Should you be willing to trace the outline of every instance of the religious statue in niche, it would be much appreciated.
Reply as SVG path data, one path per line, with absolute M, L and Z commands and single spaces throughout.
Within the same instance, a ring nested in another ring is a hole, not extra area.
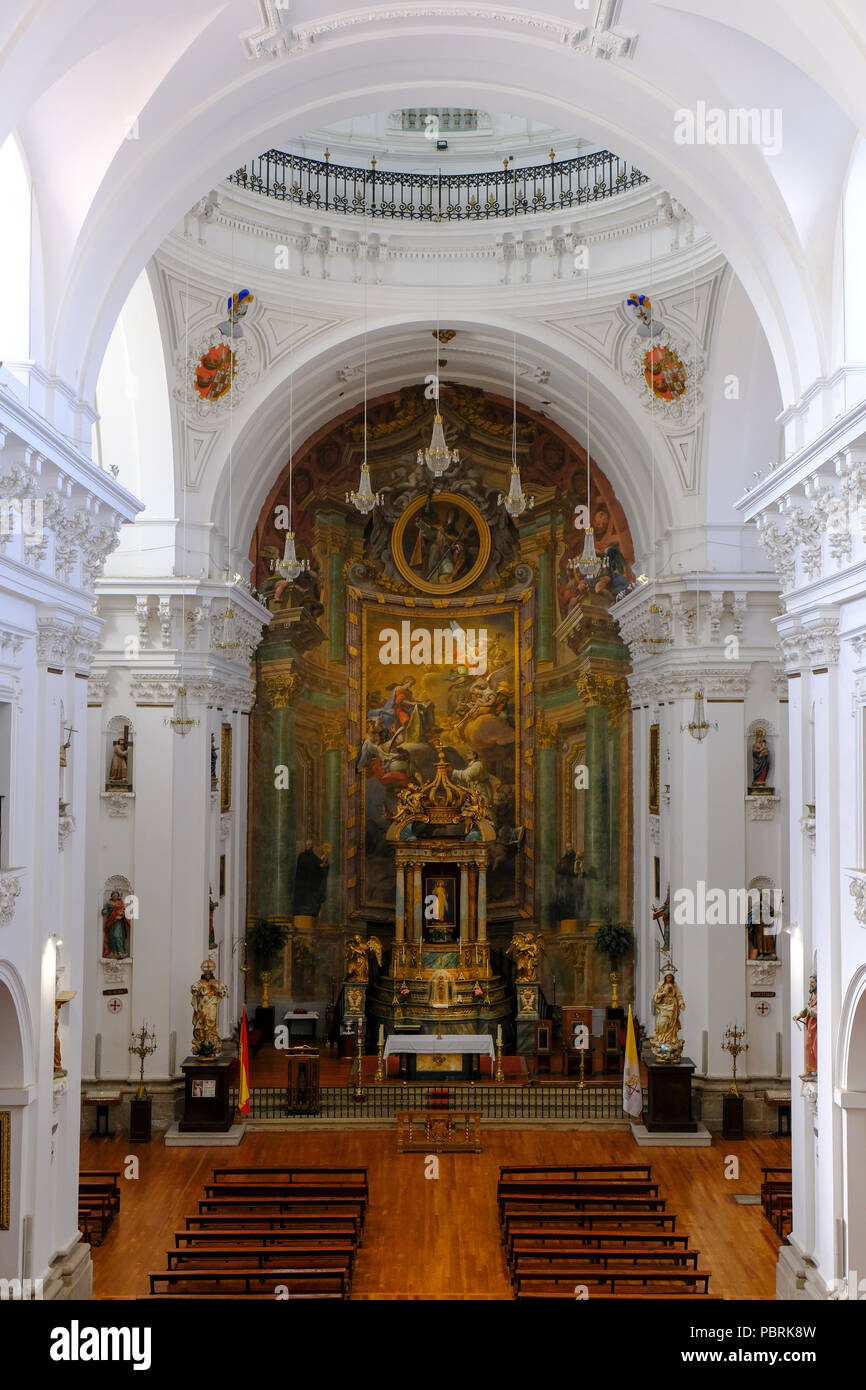
M 526 932 L 516 932 L 506 951 L 516 964 L 516 979 L 519 984 L 537 981 L 540 956 L 544 951 L 543 939 L 540 933 Z
M 679 1019 L 685 1007 L 682 995 L 675 981 L 675 971 L 670 963 L 655 991 L 653 1001 L 656 1013 L 656 1025 L 651 1044 L 653 1053 L 659 1061 L 679 1062 L 682 1054 L 684 1042 L 679 1036 Z
M 749 960 L 777 960 L 776 943 L 777 928 L 775 924 L 776 902 L 777 894 L 764 887 L 756 894 L 750 889 L 747 928 Z M 779 893 L 778 898 L 780 907 L 783 897 Z M 759 900 L 755 906 L 755 897 Z
M 293 915 L 316 918 L 325 899 L 327 879 L 329 870 L 329 857 L 325 850 L 321 856 L 313 850 L 313 840 L 306 840 L 304 850 L 298 855 L 296 863 L 293 905 Z
M 757 728 L 754 733 L 750 749 L 750 778 L 748 791 L 750 795 L 773 794 L 774 789 L 770 782 L 772 767 L 772 755 L 767 740 L 766 733 L 763 728 Z
M 798 1015 L 794 1016 L 795 1023 L 804 1028 L 805 1076 L 815 1076 L 817 1072 L 817 979 L 816 974 L 811 974 L 809 982 L 809 991 L 807 1004 Z
M 378 965 L 382 965 L 382 945 L 380 940 L 374 936 L 364 939 L 358 932 L 347 940 L 344 948 L 345 958 L 345 977 L 347 981 L 365 983 L 369 982 L 369 954 L 375 955 Z
M 204 1058 L 219 1056 L 223 1047 L 218 1030 L 218 1014 L 220 1001 L 228 994 L 228 987 L 214 978 L 215 962 L 210 957 L 202 963 L 200 980 L 191 987 L 191 1000 L 193 1012 L 193 1055 Z
M 129 775 L 129 760 L 132 741 L 130 737 L 129 725 L 125 724 L 122 732 L 118 731 L 112 742 L 107 785 L 107 790 L 131 790 L 131 783 Z
M 115 889 L 110 892 L 108 899 L 102 909 L 103 931 L 102 959 L 128 959 L 130 955 L 131 924 L 127 914 L 126 902 L 122 893 Z
M 218 752 L 215 739 L 215 734 L 211 731 L 210 740 L 210 775 L 212 788 L 217 785 L 217 770 Z

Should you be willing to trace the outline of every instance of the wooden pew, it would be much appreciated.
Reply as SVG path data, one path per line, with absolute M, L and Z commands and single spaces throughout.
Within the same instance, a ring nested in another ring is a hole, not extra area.
M 249 1167 L 213 1168 L 213 1182 L 231 1183 L 237 1181 L 251 1181 L 289 1183 L 297 1182 L 314 1183 L 318 1181 L 367 1185 L 367 1167 L 297 1167 Z
M 515 1252 L 512 1263 L 513 1277 L 526 1269 L 540 1269 L 548 1266 L 553 1271 L 578 1265 L 622 1268 L 655 1267 L 690 1267 L 696 1269 L 699 1251 L 686 1249 L 661 1249 L 633 1246 L 624 1248 L 602 1247 L 594 1249 L 575 1248 L 562 1250 L 536 1249 Z
M 350 1290 L 354 1259 L 354 1247 L 342 1245 L 329 1248 L 316 1247 L 293 1247 L 289 1250 L 284 1248 L 247 1246 L 176 1249 L 167 1252 L 168 1270 L 190 1269 L 205 1270 L 215 1269 L 278 1270 L 289 1262 L 294 1270 L 343 1270 L 346 1276 L 346 1291 Z
M 575 1285 L 585 1285 L 589 1292 L 589 1301 L 593 1299 L 595 1285 L 614 1294 L 620 1293 L 629 1296 L 631 1291 L 637 1288 L 650 1288 L 664 1298 L 668 1293 L 693 1289 L 707 1294 L 710 1274 L 705 1271 L 674 1266 L 645 1267 L 621 1269 L 606 1269 L 596 1265 L 575 1263 L 567 1268 L 553 1270 L 538 1266 L 528 1266 L 516 1272 L 515 1279 L 518 1299 L 528 1289 L 546 1289 L 564 1285 L 570 1286 L 573 1298 Z
M 621 1197 L 581 1195 L 568 1197 L 554 1196 L 547 1200 L 536 1198 L 530 1201 L 519 1197 L 499 1197 L 500 1224 L 503 1225 L 507 1216 L 512 1213 L 527 1216 L 561 1213 L 594 1212 L 607 1213 L 665 1212 L 666 1200 L 658 1197 L 625 1196 Z
M 544 1180 L 548 1177 L 561 1179 L 566 1178 L 578 1179 L 594 1176 L 615 1179 L 621 1177 L 628 1180 L 651 1180 L 652 1173 L 650 1165 L 627 1164 L 599 1164 L 595 1165 L 577 1165 L 555 1166 L 548 1165 L 526 1166 L 506 1166 L 500 1168 L 500 1180 L 521 1180 L 525 1177 L 530 1180 Z
M 308 1225 L 295 1225 L 288 1229 L 251 1228 L 247 1225 L 231 1224 L 231 1218 L 218 1218 L 220 1225 L 214 1228 L 189 1229 L 174 1232 L 176 1246 L 206 1246 L 224 1244 L 247 1243 L 265 1247 L 288 1247 L 298 1244 L 305 1245 L 322 1244 L 325 1248 L 328 1243 L 335 1241 L 358 1246 L 357 1222 L 339 1219 L 333 1226 L 322 1229 L 319 1223 Z M 187 1217 L 187 1221 L 200 1219 Z M 200 1218 L 208 1221 L 213 1218 Z
M 268 1197 L 218 1197 L 199 1199 L 198 1205 L 200 1214 L 232 1214 L 235 1218 L 240 1215 L 253 1217 L 263 1215 L 331 1215 L 355 1217 L 362 1226 L 366 1204 L 363 1200 L 348 1198 L 337 1199 L 330 1197 L 313 1198 L 307 1197 L 300 1199 L 283 1195 L 276 1195 Z
M 551 1232 L 543 1229 L 539 1232 L 534 1230 L 510 1232 L 506 1240 L 506 1254 L 509 1259 L 515 1254 L 528 1251 L 565 1250 L 625 1249 L 637 1246 L 646 1249 L 665 1249 L 669 1251 L 688 1248 L 689 1236 L 655 1231 L 603 1230 L 567 1232 Z
M 285 1286 L 291 1298 L 298 1294 L 317 1294 L 345 1300 L 347 1279 L 346 1270 L 316 1268 L 302 1269 L 274 1267 L 268 1270 L 258 1268 L 188 1269 L 154 1272 L 148 1274 L 151 1294 L 171 1293 L 175 1297 L 191 1296 L 203 1298 L 228 1294 L 232 1296 L 258 1294 L 277 1300 L 277 1286 Z
M 673 1213 L 636 1211 L 566 1212 L 549 1213 L 545 1211 L 524 1213 L 518 1209 L 507 1213 L 504 1223 L 504 1237 L 507 1241 L 510 1232 L 520 1230 L 525 1226 L 532 1230 L 546 1230 L 551 1232 L 606 1231 L 612 1232 L 618 1229 L 668 1231 L 672 1233 L 676 1230 L 677 1215 Z
M 603 1290 L 593 1290 L 588 1299 L 577 1300 L 572 1288 L 564 1287 L 553 1287 L 546 1290 L 525 1290 L 519 1294 L 520 1300 L 568 1300 L 572 1302 L 586 1302 L 590 1304 L 606 1300 L 628 1301 L 653 1299 L 666 1302 L 687 1299 L 696 1299 L 703 1303 L 709 1301 L 725 1301 L 720 1297 L 707 1294 L 699 1289 L 661 1293 L 648 1289 L 635 1288 L 625 1293 L 613 1293 Z
M 326 1197 L 353 1198 L 366 1202 L 369 1196 L 366 1183 L 301 1183 L 255 1182 L 247 1180 L 242 1182 L 205 1184 L 204 1191 L 205 1197 L 236 1196 L 262 1196 L 266 1197 L 286 1195 L 294 1200 L 305 1197 L 322 1198 Z

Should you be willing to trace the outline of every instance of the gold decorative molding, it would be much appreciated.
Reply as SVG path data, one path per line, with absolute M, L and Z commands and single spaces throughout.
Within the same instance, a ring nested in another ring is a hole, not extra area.
M 262 672 L 262 678 L 270 700 L 274 708 L 287 708 L 292 705 L 294 696 L 301 686 L 301 678 L 298 674 L 271 672 Z
M 325 720 L 320 727 L 320 732 L 323 746 L 326 751 L 330 751 L 343 749 L 347 743 L 347 733 L 344 719 L 338 717 Z
M 612 720 L 617 721 L 629 706 L 629 698 L 626 677 L 603 672 L 591 671 L 580 676 L 576 682 L 578 694 L 587 706 L 602 706 L 606 707 Z
M 558 725 L 549 723 L 543 709 L 537 715 L 535 726 L 535 739 L 538 747 L 544 749 L 555 747 L 558 733 Z

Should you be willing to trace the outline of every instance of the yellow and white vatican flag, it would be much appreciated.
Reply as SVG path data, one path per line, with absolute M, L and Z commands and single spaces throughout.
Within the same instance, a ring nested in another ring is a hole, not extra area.
M 623 1075 L 623 1111 L 634 1117 L 638 1117 L 642 1110 L 642 1089 L 631 1006 L 629 1004 L 625 1060 Z

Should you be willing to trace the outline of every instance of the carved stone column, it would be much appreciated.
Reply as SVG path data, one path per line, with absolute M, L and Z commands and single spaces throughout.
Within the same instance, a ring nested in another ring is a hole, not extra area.
M 421 862 L 417 862 L 412 865 L 413 881 L 413 938 L 415 942 L 421 942 L 423 927 L 423 900 L 421 866 Z
M 342 916 L 343 848 L 342 821 L 342 772 L 347 740 L 345 723 L 341 718 L 327 719 L 320 728 L 325 752 L 325 814 L 324 819 L 326 840 L 330 847 L 330 867 L 328 876 L 325 901 L 321 921 L 330 925 L 340 925 Z
M 555 888 L 556 835 L 556 755 L 557 726 L 548 722 L 542 709 L 536 720 L 535 735 L 537 754 L 537 793 L 536 884 L 539 925 L 545 930 L 551 925 Z
M 261 755 L 266 759 L 265 775 L 259 780 L 265 803 L 260 808 L 260 829 L 267 827 L 267 835 L 261 835 L 257 859 L 259 915 L 291 922 L 296 852 L 296 807 L 295 780 L 296 758 L 294 701 L 301 685 L 301 678 L 291 667 L 275 664 L 263 666 L 262 678 L 272 709 L 269 733 Z M 288 787 L 276 787 L 278 766 L 288 768 Z
M 468 869 L 466 865 L 461 865 L 460 872 L 460 906 L 459 931 L 461 948 L 469 940 L 469 910 Z

